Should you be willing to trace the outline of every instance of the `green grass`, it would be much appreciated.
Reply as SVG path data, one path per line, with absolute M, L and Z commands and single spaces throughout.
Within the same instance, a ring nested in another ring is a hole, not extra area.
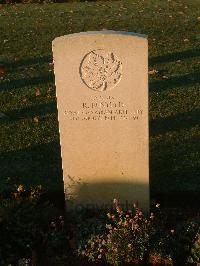
M 156 69 L 158 73 L 150 76 L 150 159 L 151 193 L 153 198 L 159 195 L 200 195 L 199 154 L 200 146 L 197 140 L 200 134 L 198 123 L 200 99 L 200 23 L 197 19 L 200 15 L 200 5 L 199 0 L 179 0 L 175 1 L 155 0 L 138 1 L 126 0 L 122 1 L 90 2 L 54 4 L 0 5 L 0 66 L 5 73 L 0 74 L 0 111 L 6 114 L 9 118 L 0 120 L 0 189 L 4 190 L 21 183 L 30 186 L 40 184 L 50 191 L 59 190 L 62 184 L 60 151 L 54 80 L 52 61 L 51 42 L 55 37 L 81 31 L 108 29 L 138 32 L 147 34 L 149 38 L 149 70 Z M 36 90 L 40 90 L 41 94 L 36 97 Z

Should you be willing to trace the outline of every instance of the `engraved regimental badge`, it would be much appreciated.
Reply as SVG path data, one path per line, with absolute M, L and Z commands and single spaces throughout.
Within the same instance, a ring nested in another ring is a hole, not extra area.
M 82 81 L 91 89 L 98 91 L 103 91 L 110 90 L 113 88 L 120 82 L 122 74 L 122 64 L 115 54 L 112 52 L 108 52 L 104 50 L 100 49 L 96 50 L 94 50 L 85 55 L 81 63 L 80 68 L 80 73 Z

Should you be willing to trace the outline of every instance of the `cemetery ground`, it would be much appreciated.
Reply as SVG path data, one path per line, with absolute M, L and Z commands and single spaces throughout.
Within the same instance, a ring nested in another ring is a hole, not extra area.
M 150 188 L 152 201 L 158 202 L 168 210 L 174 208 L 198 211 L 200 199 L 199 151 L 200 149 L 198 139 L 200 133 L 198 124 L 200 101 L 200 6 L 198 0 L 186 1 L 134 1 L 76 2 L 57 4 L 34 4 L 0 5 L 0 12 L 0 113 L 0 192 L 3 198 L 8 197 L 9 193 L 14 191 L 18 188 L 18 194 L 24 192 L 24 188 L 28 191 L 34 191 L 34 187 L 41 186 L 44 192 L 44 197 L 50 199 L 58 209 L 63 207 L 63 189 L 55 91 L 52 59 L 51 42 L 55 37 L 76 32 L 95 30 L 108 29 L 144 33 L 148 35 L 149 45 L 149 87 L 150 151 Z

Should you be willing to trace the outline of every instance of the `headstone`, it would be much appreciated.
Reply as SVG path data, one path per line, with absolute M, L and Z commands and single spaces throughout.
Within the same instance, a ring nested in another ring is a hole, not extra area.
M 85 208 L 103 209 L 111 207 L 114 198 L 119 199 L 122 206 L 129 207 L 134 203 L 138 202 L 140 207 L 147 212 L 149 208 L 149 147 L 148 124 L 148 44 L 146 36 L 133 33 L 109 31 L 102 31 L 98 32 L 89 32 L 72 34 L 56 38 L 53 42 L 53 50 L 59 124 L 63 175 L 67 207 L 76 209 Z

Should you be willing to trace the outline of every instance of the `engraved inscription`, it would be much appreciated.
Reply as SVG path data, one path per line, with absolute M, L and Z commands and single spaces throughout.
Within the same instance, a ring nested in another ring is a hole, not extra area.
M 112 52 L 108 52 L 101 49 L 100 49 L 89 52 L 85 57 L 84 57 L 81 63 L 80 68 L 80 75 L 84 83 L 91 89 L 98 91 L 104 91 L 109 90 L 113 88 L 118 84 L 121 79 L 122 73 L 122 64 L 115 54 Z
M 80 109 L 78 110 L 65 110 L 64 114 L 65 114 L 67 119 L 76 121 L 77 120 L 87 120 L 85 121 L 100 120 L 112 121 L 119 120 L 139 120 L 139 119 L 143 114 L 143 110 L 138 108 L 134 108 L 131 110 L 127 107 L 125 103 L 110 96 L 104 98 L 100 96 L 100 97 L 95 96 L 94 98 L 89 99 L 89 101 L 82 102 L 80 105 Z

